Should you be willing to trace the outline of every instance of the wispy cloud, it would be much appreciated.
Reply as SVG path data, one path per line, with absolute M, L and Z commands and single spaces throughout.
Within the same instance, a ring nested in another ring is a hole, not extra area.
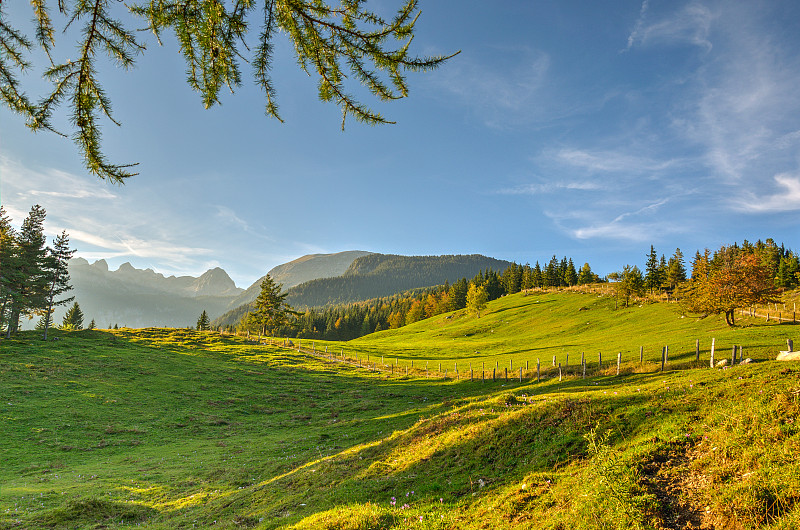
M 519 186 L 499 189 L 496 193 L 502 195 L 536 195 L 552 193 L 563 190 L 586 191 L 592 191 L 601 189 L 602 187 L 599 183 L 590 181 L 575 181 L 573 182 L 554 182 L 530 184 L 524 184 Z
M 581 226 L 573 227 L 565 226 L 565 219 L 563 215 L 552 213 L 548 214 L 553 218 L 573 237 L 581 240 L 594 238 L 624 240 L 635 242 L 653 241 L 654 237 L 667 232 L 672 232 L 681 230 L 678 226 L 665 223 L 655 216 L 663 206 L 669 202 L 670 198 L 663 198 L 647 204 L 633 211 L 621 213 L 609 220 L 602 220 L 603 213 L 596 211 L 573 215 L 573 219 L 578 221 Z
M 44 229 L 50 238 L 65 229 L 69 235 L 72 247 L 78 250 L 75 256 L 139 261 L 139 266 L 159 263 L 161 269 L 179 272 L 196 271 L 199 265 L 208 261 L 211 251 L 206 245 L 190 243 L 197 238 L 189 237 L 183 225 L 189 223 L 173 215 L 170 208 L 149 194 L 147 201 L 139 201 L 134 191 L 125 188 L 125 193 L 109 190 L 107 184 L 94 178 L 46 168 L 34 169 L 0 156 L 0 171 L 3 175 L 3 205 L 8 210 L 16 225 L 20 224 L 34 203 L 42 205 L 48 211 Z
M 502 53 L 507 60 L 500 64 L 486 60 L 482 61 L 474 57 L 480 57 L 480 51 L 469 56 L 464 54 L 451 61 L 433 76 L 430 82 L 446 93 L 448 98 L 455 99 L 476 114 L 490 127 L 501 128 L 526 120 L 534 113 L 542 112 L 541 102 L 542 92 L 548 85 L 548 78 L 550 67 L 550 56 L 542 51 L 524 47 L 502 49 Z
M 627 40 L 626 52 L 637 45 L 648 46 L 669 45 L 686 43 L 700 47 L 706 50 L 711 50 L 712 46 L 709 36 L 714 15 L 711 10 L 702 4 L 693 2 L 680 8 L 676 11 L 653 17 L 649 9 L 649 1 L 645 0 L 640 9 L 640 14 Z M 656 18 L 651 23 L 650 18 Z
M 629 154 L 623 151 L 595 151 L 572 148 L 559 150 L 552 157 L 561 163 L 586 170 L 591 173 L 602 172 L 623 172 L 628 173 L 659 172 L 664 171 L 679 164 L 681 160 L 673 159 L 662 160 Z

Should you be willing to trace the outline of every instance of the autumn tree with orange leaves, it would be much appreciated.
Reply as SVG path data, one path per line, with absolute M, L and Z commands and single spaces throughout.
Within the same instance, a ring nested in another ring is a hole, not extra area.
M 737 247 L 722 247 L 711 260 L 708 249 L 702 255 L 698 253 L 693 264 L 692 278 L 681 288 L 683 305 L 688 312 L 707 314 L 724 314 L 728 326 L 735 326 L 734 314 L 736 309 L 750 306 L 761 303 L 777 302 L 777 291 L 771 270 L 754 253 L 744 253 Z

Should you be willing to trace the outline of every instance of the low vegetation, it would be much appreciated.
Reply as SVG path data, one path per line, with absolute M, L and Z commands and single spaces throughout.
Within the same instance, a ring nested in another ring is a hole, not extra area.
M 800 519 L 800 366 L 770 360 L 796 332 L 797 326 L 741 316 L 738 328 L 729 328 L 721 317 L 683 318 L 674 304 L 650 304 L 616 311 L 607 297 L 566 292 L 511 295 L 489 303 L 480 318 L 456 312 L 346 343 L 315 343 L 317 352 L 337 350 L 406 362 L 518 364 L 538 358 L 562 362 L 584 351 L 629 352 L 621 375 L 610 369 L 582 376 L 568 371 L 560 381 L 551 365 L 537 381 L 446 379 L 415 371 L 394 375 L 218 333 L 167 329 L 54 332 L 57 339 L 43 342 L 37 332 L 23 332 L 0 343 L 0 453 L 0 528 L 189 528 L 193 527 L 333 529 L 646 528 L 798 528 Z M 708 346 L 713 336 L 719 346 L 739 343 L 756 362 L 719 369 L 708 369 Z M 672 362 L 660 372 L 660 348 L 669 343 Z M 702 339 L 704 363 L 694 365 L 694 338 Z M 639 346 L 646 346 L 646 364 L 638 363 Z

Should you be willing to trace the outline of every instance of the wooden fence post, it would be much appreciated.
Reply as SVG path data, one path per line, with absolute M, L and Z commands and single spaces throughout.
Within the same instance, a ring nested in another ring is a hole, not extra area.
M 568 366 L 569 355 L 567 352 L 565 362 L 565 367 Z
M 712 338 L 710 356 L 710 367 L 714 369 L 714 365 L 715 343 L 715 338 Z
M 620 372 L 621 358 L 621 352 L 618 352 L 617 359 L 616 375 L 618 376 Z
M 585 381 L 586 375 L 586 364 L 585 359 L 582 359 L 582 377 Z
M 732 351 L 732 355 L 731 364 L 732 366 L 736 364 L 736 350 L 737 346 L 735 345 L 733 345 Z
M 599 352 L 598 355 L 598 373 L 602 371 L 602 352 Z
M 663 372 L 665 367 L 665 347 L 662 347 L 661 364 L 661 372 Z
M 522 369 L 520 366 L 519 371 L 519 381 L 521 384 L 522 380 Z
M 541 382 L 540 381 L 540 360 L 541 359 L 537 358 L 537 383 Z
M 700 345 L 699 347 L 700 342 L 699 339 L 696 339 L 696 352 L 695 350 L 696 356 L 696 362 L 699 363 L 700 359 Z
M 506 368 L 504 369 L 505 373 L 505 381 L 507 384 L 508 380 L 508 368 Z
M 582 352 L 581 355 L 581 365 L 584 366 L 585 366 L 585 352 Z
M 643 365 L 643 346 L 640 346 L 640 366 Z
M 669 361 L 669 347 L 667 344 L 665 347 L 665 363 L 668 363 Z
M 493 368 L 492 382 L 495 382 L 496 380 L 496 371 L 497 367 Z

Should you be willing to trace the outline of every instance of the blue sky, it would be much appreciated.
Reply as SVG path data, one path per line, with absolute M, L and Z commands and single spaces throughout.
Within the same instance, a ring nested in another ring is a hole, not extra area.
M 278 34 L 273 72 L 284 125 L 263 115 L 263 98 L 246 75 L 235 95 L 224 94 L 222 105 L 206 111 L 184 80 L 185 67 L 172 42 L 160 48 L 147 36 L 148 50 L 135 69 L 124 73 L 108 66 L 105 84 L 122 127 L 104 125 L 104 147 L 114 163 L 139 162 L 139 175 L 120 188 L 88 175 L 72 142 L 51 134 L 31 134 L 17 116 L 0 109 L 0 200 L 18 225 L 34 202 L 46 207 L 49 234 L 67 230 L 78 255 L 90 260 L 106 258 L 112 269 L 127 261 L 165 274 L 196 274 L 221 265 L 244 288 L 274 266 L 304 255 L 356 249 L 409 255 L 478 253 L 524 263 L 566 255 L 604 275 L 627 264 L 643 265 L 651 244 L 668 258 L 678 246 L 689 259 L 700 248 L 770 237 L 798 251 L 800 206 L 800 3 L 792 2 L 573 1 L 520 1 L 423 0 L 413 48 L 419 54 L 462 52 L 438 71 L 409 75 L 410 98 L 386 104 L 363 98 L 397 125 L 370 127 L 351 121 L 342 133 L 339 108 L 317 101 L 315 82 L 299 70 L 285 36 Z M 29 20 L 26 2 L 5 6 L 10 20 Z M 394 0 L 381 0 L 379 10 L 398 5 Z M 36 94 L 36 73 L 26 79 Z

